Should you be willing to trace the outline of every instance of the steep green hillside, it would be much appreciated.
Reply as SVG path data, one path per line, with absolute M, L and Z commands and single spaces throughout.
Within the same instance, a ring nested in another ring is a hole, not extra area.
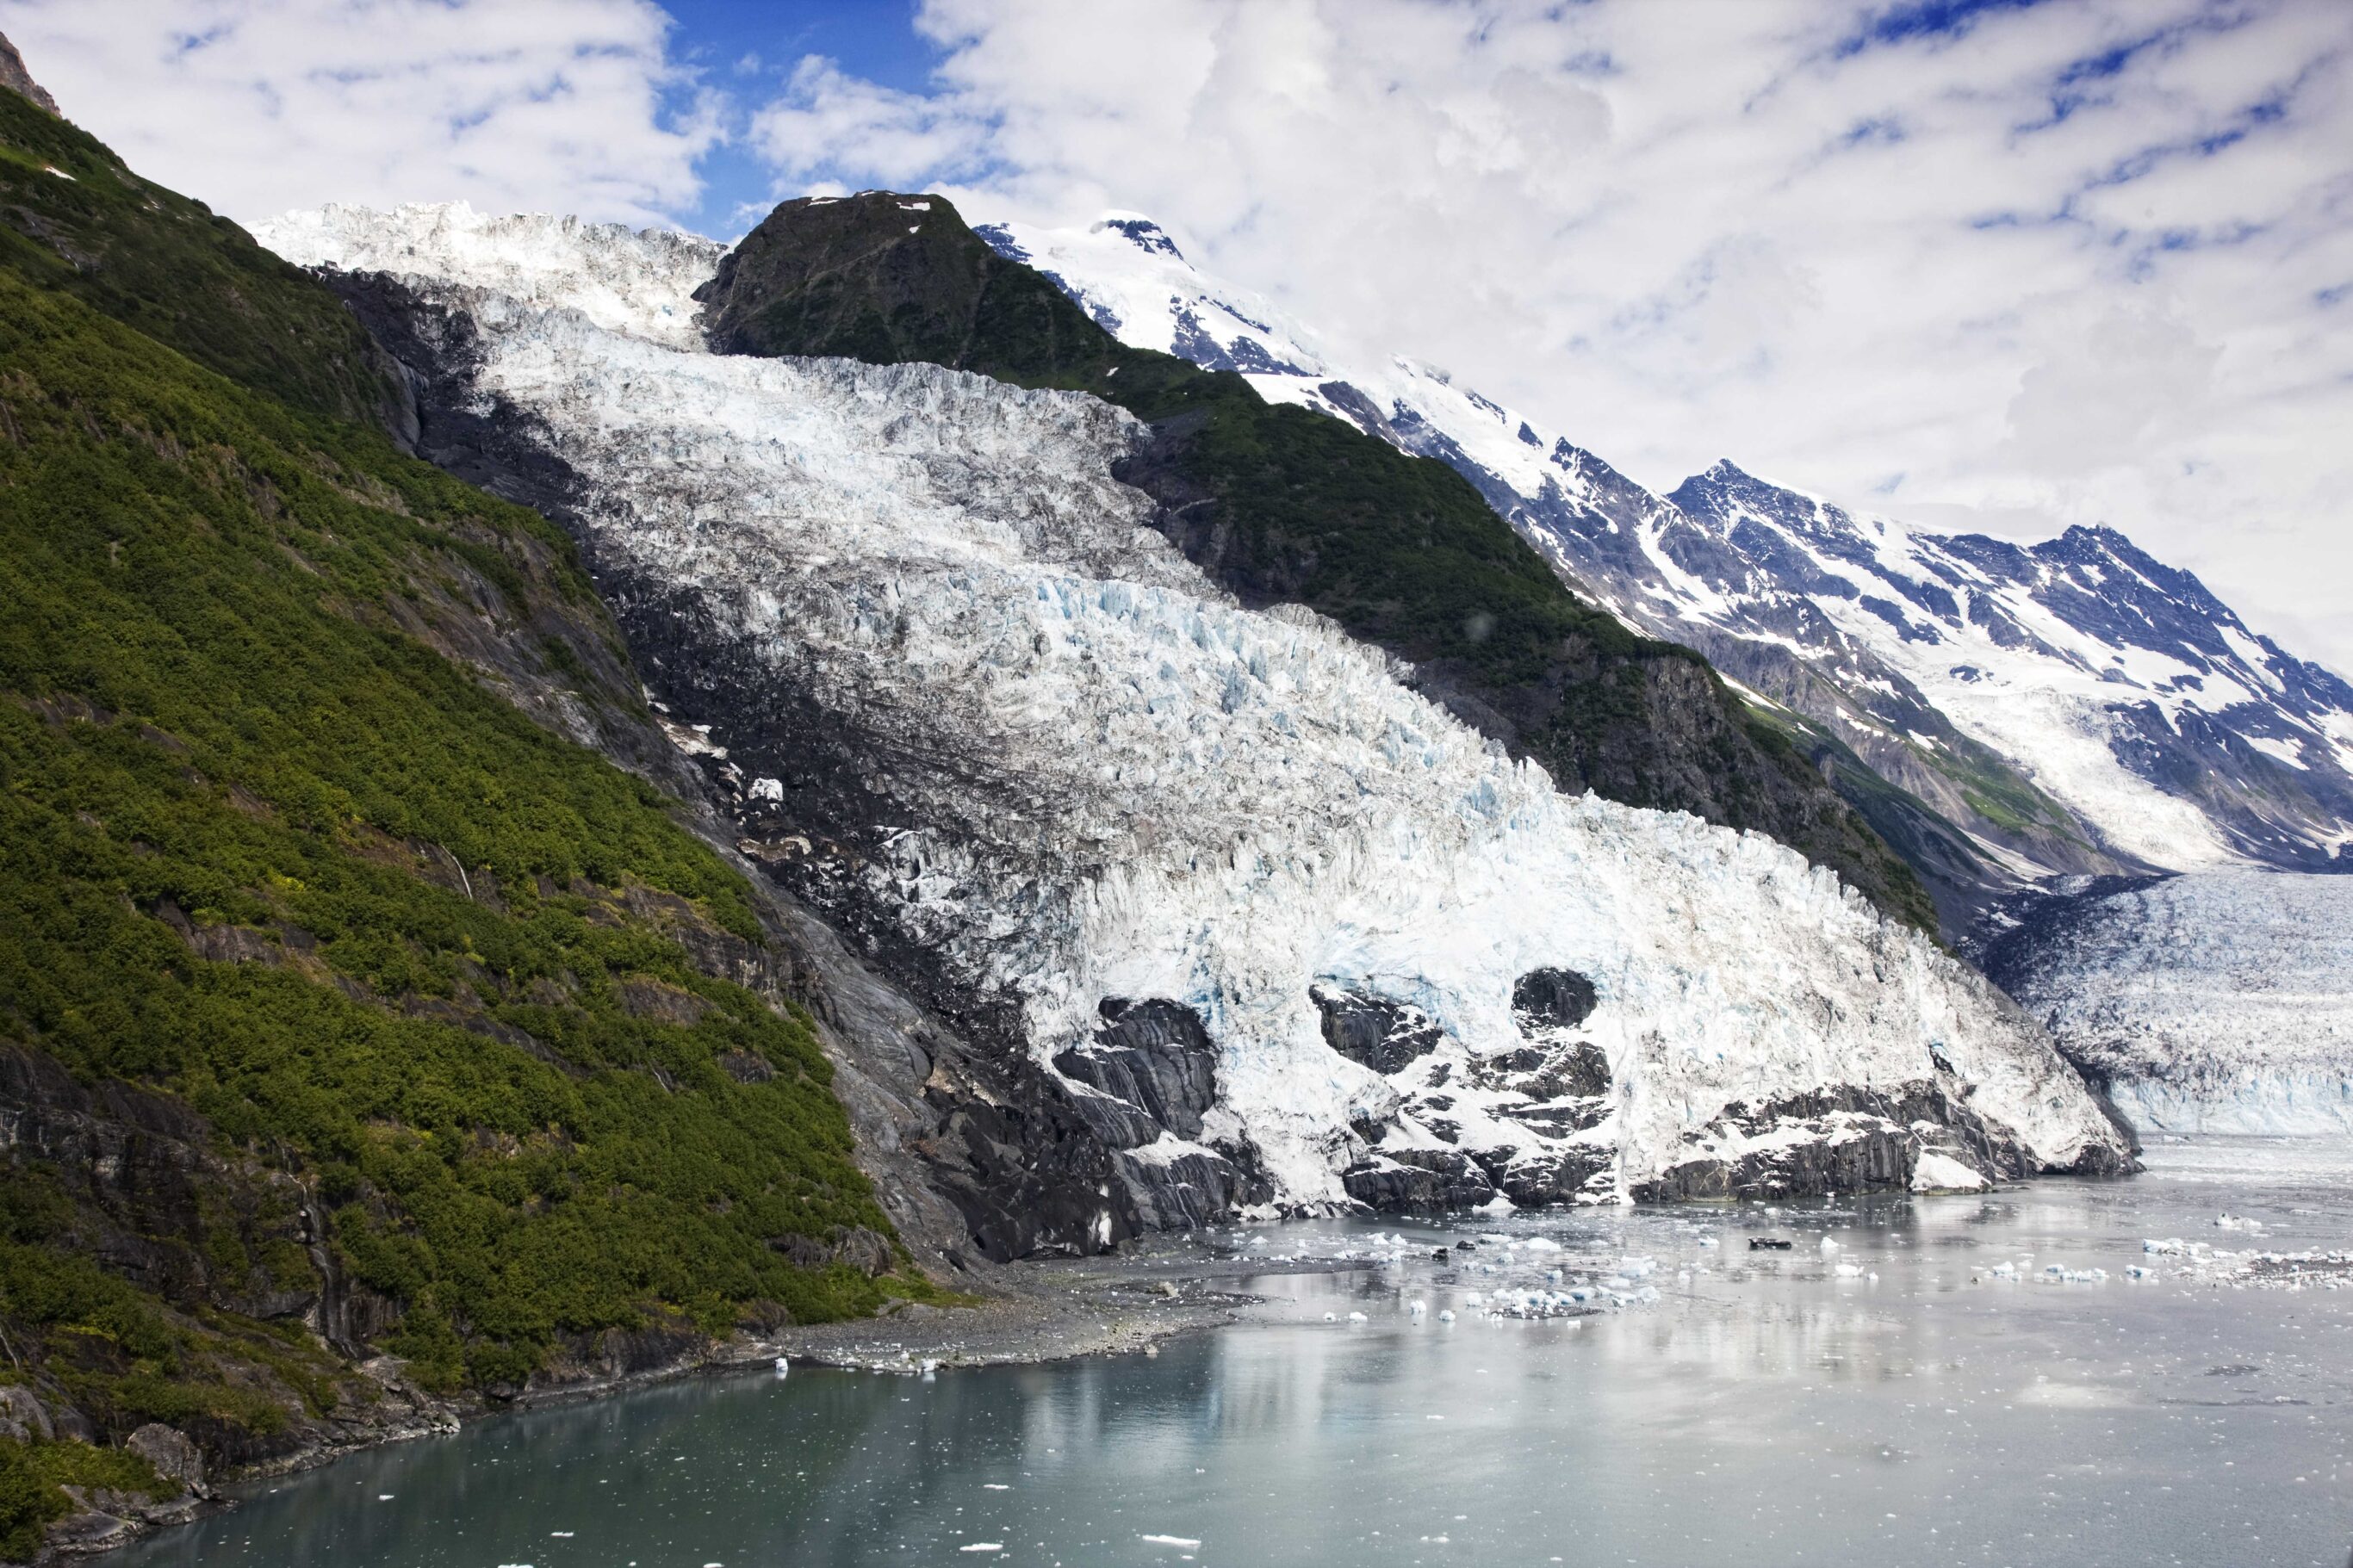
M 927 1287 L 889 1274 L 903 1258 L 863 1176 L 807 1019 L 783 1002 L 750 888 L 683 827 L 655 788 L 525 718 L 500 690 L 541 689 L 582 721 L 645 722 L 617 637 L 559 530 L 398 454 L 378 431 L 327 417 L 373 395 L 357 330 L 326 291 L 130 176 L 90 140 L 0 92 L 13 236 L 0 236 L 0 1110 L 13 1130 L 0 1187 L 0 1400 L 32 1394 L 61 1439 L 0 1457 L 0 1553 L 17 1550 L 101 1448 L 151 1420 L 186 1430 L 216 1461 L 250 1462 L 385 1420 L 385 1389 L 350 1363 L 388 1351 L 424 1389 L 509 1391 L 555 1362 L 637 1363 L 746 1321 L 832 1320 Z M 90 233 L 104 240 L 94 269 L 70 262 Z M 459 647 L 495 652 L 495 668 L 448 658 Z
M 0 91 L 0 263 L 26 282 L 72 295 L 214 370 L 297 407 L 364 423 L 385 424 L 398 405 L 389 364 L 332 294 L 259 245 L 238 226 L 199 203 L 137 177 L 100 142 L 15 93 Z
M 786 202 L 743 240 L 702 292 L 712 347 L 722 353 L 849 356 L 875 363 L 925 360 L 1025 385 L 1082 389 L 1122 405 L 1154 426 L 1153 442 L 1121 474 L 1162 502 L 1161 527 L 1218 581 L 1249 603 L 1302 602 L 1419 667 L 1427 689 L 1483 731 L 1545 764 L 1562 786 L 1765 832 L 1834 868 L 1890 913 L 1933 931 L 1935 913 L 1916 877 L 1782 736 L 1752 715 L 1694 651 L 1641 637 L 1575 596 L 1459 474 L 1306 409 L 1265 404 L 1242 378 L 1119 343 L 1039 272 L 995 254 L 942 197 L 871 193 L 848 199 Z

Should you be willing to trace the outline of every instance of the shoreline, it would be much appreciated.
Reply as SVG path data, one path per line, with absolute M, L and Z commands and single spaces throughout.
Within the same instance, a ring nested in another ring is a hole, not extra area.
M 204 1486 L 203 1492 L 149 1505 L 110 1497 L 123 1511 L 94 1507 L 58 1521 L 31 1565 L 97 1559 L 164 1531 L 236 1509 L 252 1486 L 328 1467 L 348 1456 L 395 1445 L 457 1435 L 470 1425 L 514 1413 L 587 1404 L 699 1376 L 733 1375 L 756 1370 L 781 1356 L 795 1363 L 911 1375 L 927 1370 L 1044 1363 L 1149 1351 L 1166 1338 L 1228 1324 L 1265 1298 L 1234 1288 L 1243 1278 L 1367 1270 L 1372 1261 L 1257 1259 L 1198 1241 L 1154 1238 L 1149 1244 L 1106 1257 L 1028 1260 L 1004 1266 L 991 1294 L 972 1306 L 943 1308 L 911 1302 L 875 1317 L 736 1335 L 650 1367 L 525 1389 L 510 1399 L 493 1400 L 478 1393 L 446 1399 L 414 1388 L 385 1357 L 360 1366 L 393 1397 L 406 1401 L 409 1413 L 354 1441 L 321 1444 Z

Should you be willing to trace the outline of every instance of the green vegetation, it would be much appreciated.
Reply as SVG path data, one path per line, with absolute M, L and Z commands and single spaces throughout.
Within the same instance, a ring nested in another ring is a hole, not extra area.
M 300 408 L 367 424 L 377 423 L 396 405 L 389 363 L 332 293 L 200 204 L 137 177 L 100 142 L 13 92 L 0 92 L 0 266 L 37 286 L 70 294 L 212 369 Z
M 180 1487 L 161 1478 L 146 1461 L 123 1449 L 100 1447 L 79 1441 L 35 1441 L 24 1443 L 0 1441 L 0 1560 L 24 1561 L 39 1548 L 45 1525 L 73 1511 L 65 1487 L 139 1494 L 160 1500 L 177 1495 Z
M 0 1176 L 0 1315 L 14 1374 L 115 1439 L 151 1419 L 180 1426 L 216 1454 L 254 1456 L 373 1389 L 300 1326 L 323 1285 L 311 1249 L 322 1245 L 368 1340 L 438 1389 L 517 1384 L 565 1340 L 654 1326 L 722 1332 L 750 1317 L 828 1321 L 933 1290 L 924 1280 L 794 1264 L 862 1229 L 888 1236 L 807 1016 L 723 977 L 761 972 L 765 941 L 749 886 L 682 826 L 654 787 L 533 723 L 438 647 L 493 628 L 504 653 L 588 707 L 642 722 L 637 692 L 589 671 L 619 643 L 566 539 L 551 524 L 399 455 L 381 434 L 337 416 L 374 408 L 365 342 L 329 293 L 186 203 L 139 182 L 87 137 L 0 92 L 0 173 L 16 202 L 0 234 L 0 1083 L 35 1117 L 54 1090 L 138 1120 L 134 1168 L 106 1178 L 14 1148 Z M 0 1556 L 57 1512 L 58 1483 L 113 1485 L 118 1451 L 0 1443 Z
M 1892 915 L 1933 931 L 1934 910 L 1916 877 L 1770 725 L 1757 721 L 1694 651 L 1641 637 L 1574 595 L 1461 475 L 1309 409 L 1266 404 L 1242 377 L 1119 343 L 1039 272 L 995 255 L 940 195 L 912 226 L 897 195 L 882 193 L 817 204 L 788 202 L 747 237 L 704 293 L 714 346 L 727 353 L 849 356 L 872 363 L 929 361 L 1028 386 L 1086 390 L 1156 426 L 1154 447 L 1122 473 L 1166 506 L 1177 542 L 1219 582 L 1250 603 L 1302 602 L 1420 668 L 1436 692 L 1461 697 L 1517 751 L 1542 763 L 1563 787 L 1760 830 L 1834 868 Z

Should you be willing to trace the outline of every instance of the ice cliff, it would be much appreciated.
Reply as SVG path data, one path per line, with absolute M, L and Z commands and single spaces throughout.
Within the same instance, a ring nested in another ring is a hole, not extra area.
M 2096 891 L 2039 913 L 1989 955 L 1996 973 L 2091 1072 L 2105 1079 L 2119 1109 L 2146 1131 L 2341 1134 L 2353 1129 L 2353 878 L 2232 870 L 2190 874 L 2125 890 Z
M 396 277 L 463 409 L 540 454 L 676 733 L 723 783 L 749 851 L 877 958 L 1036 1061 L 1123 1176 L 1096 1223 L 1187 1224 L 1248 1204 L 1403 1205 L 1830 1190 L 2121 1165 L 2122 1142 L 2044 1034 L 1978 975 L 1773 841 L 1558 791 L 1404 686 L 1387 658 L 1303 609 L 1242 610 L 1145 522 L 1147 502 L 1111 477 L 1143 427 L 1105 403 L 925 366 L 714 356 L 701 345 L 691 297 L 720 256 L 707 242 L 564 221 L 410 206 L 387 215 L 334 207 L 263 226 L 262 241 L 301 264 Z

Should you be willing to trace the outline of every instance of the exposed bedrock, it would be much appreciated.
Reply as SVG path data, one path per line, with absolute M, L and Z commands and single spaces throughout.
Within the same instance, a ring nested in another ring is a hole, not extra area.
M 1311 989 L 1311 995 L 1321 1013 L 1324 1039 L 1339 1054 L 1386 1077 L 1434 1051 L 1444 1033 L 1419 1007 L 1320 984 Z
M 1685 1139 L 1685 1157 L 1632 1190 L 1639 1201 L 1712 1199 L 1783 1200 L 1851 1192 L 1968 1189 L 2046 1170 L 2011 1132 L 1978 1116 L 1948 1085 L 1921 1080 L 1889 1090 L 1852 1088 L 1788 1096 L 1758 1105 L 1736 1103 Z M 2112 1176 L 2132 1169 L 2129 1154 L 2105 1142 L 2089 1145 L 2067 1173 Z

